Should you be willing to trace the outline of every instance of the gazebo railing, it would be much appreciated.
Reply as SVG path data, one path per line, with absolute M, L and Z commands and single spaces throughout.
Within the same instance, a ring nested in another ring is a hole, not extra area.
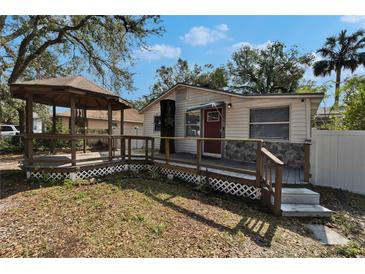
M 34 133 L 22 135 L 26 140 L 30 139 L 31 141 L 36 140 L 61 140 L 65 141 L 76 142 L 81 140 L 85 141 L 95 139 L 104 139 L 108 141 L 108 155 L 91 158 L 80 159 L 76 159 L 76 155 L 77 151 L 75 145 L 71 145 L 71 159 L 44 158 L 38 157 L 34 157 L 33 152 L 33 145 L 28 150 L 25 158 L 27 166 L 37 163 L 71 163 L 72 166 L 76 166 L 76 162 L 81 162 L 99 160 L 107 160 L 111 161 L 114 159 L 118 158 L 131 160 L 133 158 L 142 158 L 147 161 L 153 159 L 153 155 L 154 139 L 151 137 L 142 136 L 120 135 L 91 134 L 86 135 L 80 134 L 73 135 L 67 134 L 56 134 Z M 132 155 L 132 140 L 140 140 L 144 141 L 144 154 Z M 120 141 L 120 155 L 116 155 L 115 152 L 118 148 L 117 141 Z

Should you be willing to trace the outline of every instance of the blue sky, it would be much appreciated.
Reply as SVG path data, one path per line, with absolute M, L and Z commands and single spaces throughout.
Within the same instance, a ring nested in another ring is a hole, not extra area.
M 167 31 L 160 37 L 151 37 L 147 41 L 152 51 L 137 51 L 136 65 L 132 70 L 136 73 L 135 78 L 136 91 L 130 92 L 122 91 L 121 96 L 127 99 L 135 99 L 149 92 L 149 87 L 153 84 L 156 69 L 163 65 L 173 65 L 179 57 L 185 59 L 192 64 L 196 63 L 202 65 L 208 63 L 218 66 L 226 63 L 235 48 L 242 43 L 248 43 L 255 47 L 259 47 L 270 41 L 281 41 L 290 46 L 296 45 L 301 52 L 314 52 L 323 45 L 326 37 L 336 34 L 342 29 L 346 29 L 350 32 L 356 31 L 361 27 L 365 27 L 365 16 L 162 16 L 163 23 Z M 320 83 L 333 78 L 315 78 L 309 69 L 304 76 L 308 79 L 313 79 Z M 360 69 L 356 74 L 364 74 L 365 69 Z M 326 100 L 329 104 L 332 99 Z

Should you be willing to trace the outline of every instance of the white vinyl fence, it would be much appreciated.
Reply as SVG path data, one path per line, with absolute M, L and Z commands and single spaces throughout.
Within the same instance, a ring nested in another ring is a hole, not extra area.
M 312 142 L 310 159 L 312 179 L 312 184 L 346 190 L 356 193 L 365 194 L 365 131 L 346 131 L 320 130 L 312 129 Z

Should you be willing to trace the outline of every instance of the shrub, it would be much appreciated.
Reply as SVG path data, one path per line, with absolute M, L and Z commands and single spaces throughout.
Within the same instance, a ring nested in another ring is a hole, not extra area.
M 350 244 L 336 248 L 337 253 L 341 255 L 349 258 L 350 257 L 364 256 L 365 254 L 365 249 L 360 246 L 359 244 L 352 242 Z

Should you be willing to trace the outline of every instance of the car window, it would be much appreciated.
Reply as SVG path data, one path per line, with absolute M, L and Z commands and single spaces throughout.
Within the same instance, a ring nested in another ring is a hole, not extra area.
M 15 127 L 19 132 L 20 130 L 20 126 L 15 126 Z
M 6 132 L 13 131 L 13 128 L 10 126 L 1 126 L 1 130 L 2 132 Z

